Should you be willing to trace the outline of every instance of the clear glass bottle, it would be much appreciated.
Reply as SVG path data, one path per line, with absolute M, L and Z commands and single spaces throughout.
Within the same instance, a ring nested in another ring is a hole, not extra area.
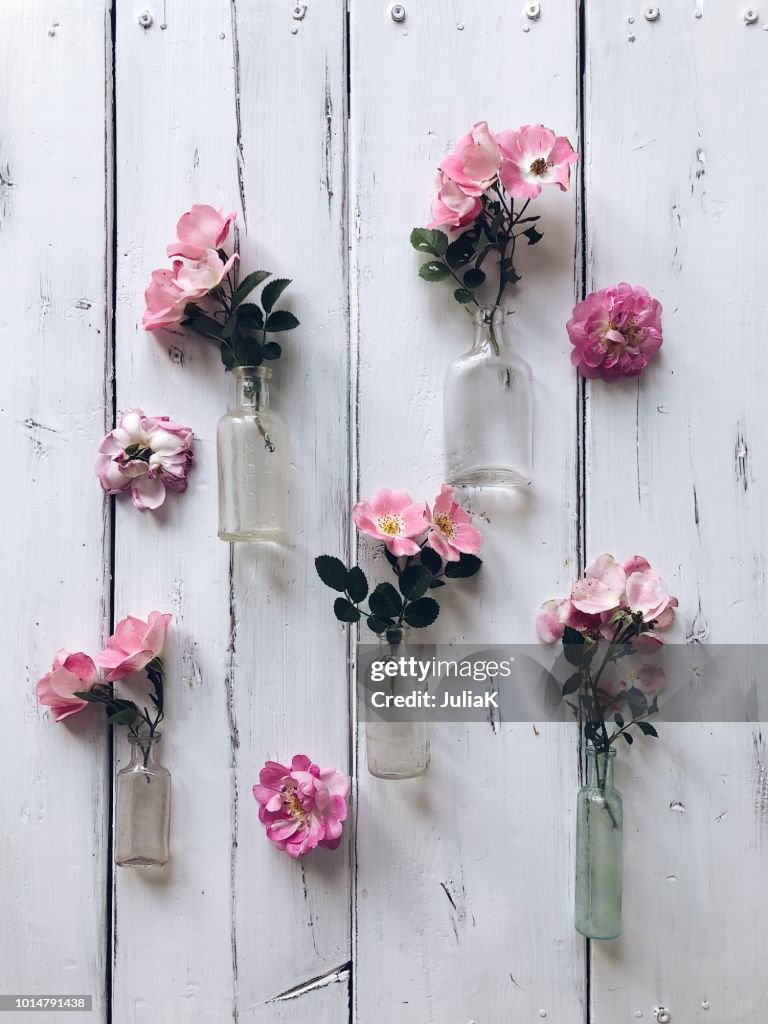
M 219 537 L 226 541 L 247 541 L 278 542 L 284 539 L 288 509 L 288 469 L 287 432 L 283 419 L 269 407 L 269 383 L 271 370 L 263 366 L 238 366 L 233 371 L 236 383 L 235 404 L 218 423 L 217 444 L 219 490 Z
M 607 940 L 617 938 L 621 932 L 622 894 L 623 806 L 621 795 L 614 787 L 613 769 L 616 752 L 612 747 L 607 753 L 588 746 L 586 751 L 587 763 L 587 784 L 578 793 L 575 910 L 576 929 L 583 935 L 591 939 Z
M 444 429 L 447 481 L 457 486 L 498 487 L 518 487 L 530 484 L 532 471 L 533 396 L 531 368 L 524 359 L 509 349 L 505 336 L 505 310 L 497 306 L 479 308 L 474 315 L 475 341 L 471 350 L 454 361 L 448 369 L 444 392 Z
M 160 739 L 160 734 L 156 732 L 151 737 L 147 732 L 137 735 L 129 733 L 128 738 L 131 748 L 131 762 L 117 774 L 116 784 L 115 831 L 115 861 L 118 866 L 132 867 L 147 866 L 163 866 L 169 860 L 171 777 L 169 772 L 155 760 L 155 748 Z
M 379 778 L 393 780 L 407 779 L 422 775 L 428 769 L 430 758 L 428 731 L 424 708 L 405 708 L 392 711 L 397 720 L 384 720 L 373 716 L 377 713 L 369 709 L 366 727 L 367 762 L 369 772 Z M 385 663 L 409 657 L 409 627 L 392 627 L 379 637 L 379 659 Z M 379 688 L 387 694 L 408 696 L 418 689 L 420 683 L 412 676 L 399 673 L 386 679 Z

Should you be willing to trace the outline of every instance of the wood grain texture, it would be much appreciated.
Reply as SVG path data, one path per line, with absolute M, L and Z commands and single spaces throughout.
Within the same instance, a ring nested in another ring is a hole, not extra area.
M 138 872 L 119 872 L 116 887 L 115 1021 L 241 1021 L 336 1021 L 347 1004 L 347 974 L 328 984 L 307 985 L 349 962 L 349 874 L 345 854 L 320 851 L 303 865 L 291 861 L 267 842 L 251 792 L 263 761 L 306 752 L 323 764 L 348 765 L 346 636 L 326 614 L 327 595 L 314 574 L 313 557 L 324 550 L 344 552 L 347 493 L 347 319 L 344 137 L 346 80 L 343 5 L 337 2 L 309 10 L 301 23 L 267 2 L 194 5 L 170 1 L 145 32 L 130 9 L 119 12 L 117 59 L 118 149 L 118 291 L 117 379 L 119 407 L 166 413 L 194 427 L 198 437 L 190 489 L 180 500 L 171 495 L 161 515 L 138 515 L 130 504 L 120 503 L 117 528 L 117 615 L 167 608 L 176 612 L 167 658 L 169 714 L 162 754 L 173 774 L 172 863 L 152 880 Z M 161 264 L 178 215 L 194 201 L 237 207 L 243 272 L 263 267 L 297 282 L 286 296 L 303 326 L 282 340 L 285 354 L 273 376 L 274 403 L 288 422 L 291 438 L 291 545 L 285 549 L 224 545 L 216 536 L 215 426 L 231 395 L 217 350 L 180 333 L 158 340 L 140 330 L 141 296 L 151 268 Z M 134 942 L 147 919 L 152 922 L 152 944 Z M 158 945 L 164 949 L 162 972 L 155 972 Z
M 658 22 L 626 24 L 625 12 L 606 4 L 588 3 L 587 186 L 589 288 L 624 280 L 645 285 L 664 305 L 665 342 L 661 355 L 639 383 L 590 387 L 587 508 L 589 552 L 644 553 L 665 576 L 680 600 L 678 642 L 754 643 L 765 641 L 765 519 L 766 373 L 761 341 L 768 325 L 762 293 L 766 261 L 764 176 L 737 167 L 734 156 L 768 114 L 768 34 L 744 22 L 741 5 L 697 5 L 664 5 Z M 746 725 L 665 725 L 660 744 L 635 744 L 630 757 L 623 751 L 617 781 L 625 796 L 625 930 L 620 942 L 593 948 L 592 987 L 594 1021 L 626 1020 L 664 1004 L 674 1020 L 744 1024 L 765 1018 L 768 1007 L 761 977 L 766 939 L 764 744 L 759 728 Z
M 406 783 L 381 782 L 366 774 L 364 736 L 360 735 L 355 924 L 355 1021 L 370 1024 L 394 1017 L 403 1024 L 535 1017 L 544 1008 L 552 1019 L 574 1021 L 582 1014 L 584 975 L 580 944 L 572 926 L 572 801 L 577 782 L 576 735 L 567 728 L 501 724 L 434 729 L 431 766 L 426 776 Z M 547 15 L 531 26 L 519 10 L 497 1 L 472 9 L 453 1 L 408 3 L 405 23 L 393 23 L 384 5 L 367 0 L 353 3 L 351 43 L 354 302 L 357 309 L 359 494 L 368 497 L 377 486 L 405 487 L 418 499 L 433 499 L 442 480 L 442 381 L 449 362 L 471 345 L 471 325 L 445 286 L 427 285 L 417 277 L 419 260 L 408 244 L 409 229 L 426 221 L 435 167 L 453 139 L 484 117 L 497 129 L 538 119 L 576 137 L 576 7 L 566 0 L 547 5 Z M 516 311 L 509 328 L 512 342 L 532 365 L 535 379 L 535 485 L 524 499 L 468 495 L 486 535 L 482 576 L 445 592 L 440 619 L 429 635 L 446 643 L 534 642 L 534 613 L 540 601 L 561 591 L 572 576 L 576 546 L 576 389 L 562 326 L 572 306 L 576 271 L 574 195 L 543 198 L 545 242 L 519 254 L 523 281 L 507 303 Z
M 0 431 L 9 466 L 0 503 L 0 559 L 4 584 L 0 598 L 0 619 L 4 659 L 2 704 L 5 738 L 0 747 L 2 837 L 0 841 L 0 992 L 93 993 L 94 1019 L 103 1019 L 105 1000 L 107 819 L 109 773 L 103 719 L 90 710 L 60 725 L 36 701 L 34 686 L 60 648 L 94 654 L 100 649 L 109 609 L 108 557 L 109 513 L 92 469 L 111 399 L 104 383 L 109 351 L 105 257 L 108 247 L 104 75 L 111 59 L 104 2 L 62 0 L 53 16 L 48 3 L 14 1 L 4 5 L 0 41 L 0 259 L 4 278 L 0 330 L 5 358 L 0 383 Z M 58 1013 L 39 1012 L 34 1016 L 43 1024 L 60 1018 Z

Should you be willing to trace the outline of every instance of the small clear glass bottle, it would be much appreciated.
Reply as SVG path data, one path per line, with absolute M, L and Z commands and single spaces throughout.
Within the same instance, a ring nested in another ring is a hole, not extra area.
M 454 361 L 448 369 L 444 391 L 444 429 L 447 481 L 457 486 L 496 487 L 518 487 L 530 484 L 532 472 L 533 428 L 533 396 L 531 368 L 524 359 L 509 349 L 505 334 L 505 311 L 497 306 L 479 308 L 474 315 L 475 341 L 471 350 Z
M 587 784 L 578 792 L 575 911 L 575 924 L 578 931 L 589 939 L 607 940 L 617 938 L 621 932 L 622 898 L 623 806 L 621 795 L 614 787 L 614 769 L 615 749 L 600 752 L 590 745 L 586 748 L 587 768 Z
M 115 862 L 119 867 L 164 866 L 169 858 L 171 774 L 155 760 L 155 748 L 160 739 L 160 734 L 156 732 L 151 736 L 146 731 L 137 735 L 129 732 L 128 740 L 131 745 L 131 762 L 117 774 L 116 784 L 115 831 Z
M 269 405 L 269 383 L 272 370 L 263 366 L 238 366 L 233 371 L 236 383 L 235 404 L 218 423 L 217 446 L 219 488 L 219 523 L 218 536 L 224 541 L 246 541 L 279 542 L 285 538 L 288 507 L 288 470 L 287 431 L 283 420 Z
M 420 776 L 427 770 L 430 760 L 428 730 L 424 708 L 407 708 L 394 711 L 395 720 L 386 720 L 373 717 L 376 712 L 369 709 L 366 727 L 367 762 L 369 772 L 380 779 L 399 780 Z M 392 627 L 379 637 L 379 660 L 385 663 L 409 657 L 409 627 Z M 408 696 L 418 688 L 418 681 L 411 675 L 398 674 L 386 677 L 380 688 L 387 694 Z

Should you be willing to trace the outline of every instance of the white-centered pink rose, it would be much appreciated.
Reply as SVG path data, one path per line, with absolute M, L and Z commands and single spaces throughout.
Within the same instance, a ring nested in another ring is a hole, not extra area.
M 96 660 L 101 667 L 107 670 L 107 680 L 111 682 L 117 681 L 140 671 L 161 654 L 164 644 L 167 627 L 172 618 L 171 614 L 152 611 L 146 622 L 130 615 L 118 623 L 114 633 L 107 642 L 106 648 L 98 655 Z
M 174 423 L 167 416 L 147 417 L 140 408 L 123 414 L 119 425 L 102 440 L 94 470 L 107 494 L 118 494 L 130 489 L 134 506 L 140 510 L 155 509 L 163 504 L 167 490 L 182 492 L 187 489 L 187 473 L 193 458 L 194 434 L 190 428 Z
M 350 778 L 334 768 L 321 768 L 305 755 L 295 755 L 289 767 L 269 760 L 260 771 L 259 783 L 253 787 L 253 795 L 260 805 L 258 818 L 265 825 L 268 838 L 281 850 L 296 858 L 319 846 L 334 850 L 341 842 L 343 827 L 348 811 L 347 800 L 350 790 Z
M 205 258 L 207 250 L 219 250 L 228 238 L 230 227 L 236 216 L 234 212 L 225 215 L 222 207 L 218 210 L 207 204 L 194 204 L 191 209 L 182 215 L 177 224 L 177 241 L 167 246 L 167 255 L 197 261 Z
M 75 693 L 89 690 L 97 682 L 98 674 L 92 658 L 81 652 L 69 653 L 61 649 L 55 657 L 51 671 L 43 676 L 37 683 L 36 692 L 40 703 L 51 708 L 56 721 L 60 721 L 83 710 L 89 703 L 74 695 Z
M 501 156 L 499 175 L 503 185 L 511 197 L 531 199 L 538 197 L 544 185 L 555 185 L 565 192 L 570 186 L 570 167 L 579 159 L 567 137 L 558 136 L 551 130 L 541 125 L 528 125 L 516 130 L 498 132 L 495 137 Z
M 483 538 L 479 530 L 471 525 L 472 517 L 464 508 L 455 501 L 455 491 L 453 487 L 443 483 L 439 497 L 435 499 L 432 509 L 426 506 L 426 517 L 430 527 L 426 543 L 446 561 L 459 561 L 462 553 L 477 555 L 482 546 Z
M 424 533 L 427 527 L 423 503 L 414 503 L 407 492 L 381 488 L 375 492 L 371 500 L 356 503 L 353 507 L 352 514 L 354 523 L 360 531 L 385 542 L 386 547 L 393 555 L 400 556 L 413 555 L 419 552 L 420 546 L 412 539 Z

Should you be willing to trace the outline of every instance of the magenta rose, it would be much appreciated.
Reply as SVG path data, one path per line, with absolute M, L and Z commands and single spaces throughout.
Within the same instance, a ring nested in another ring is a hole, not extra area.
M 567 330 L 572 345 L 571 362 L 585 378 L 600 378 L 609 382 L 624 377 L 638 377 L 660 349 L 662 343 L 661 304 L 643 288 L 622 283 L 591 294 L 574 308 Z
M 260 805 L 258 818 L 265 825 L 268 838 L 281 850 L 296 858 L 319 846 L 335 850 L 341 842 L 343 825 L 348 813 L 347 798 L 350 791 L 350 778 L 332 767 L 322 769 L 304 755 L 295 755 L 292 760 L 290 768 L 269 760 L 260 771 L 259 783 L 253 787 L 253 795 Z

